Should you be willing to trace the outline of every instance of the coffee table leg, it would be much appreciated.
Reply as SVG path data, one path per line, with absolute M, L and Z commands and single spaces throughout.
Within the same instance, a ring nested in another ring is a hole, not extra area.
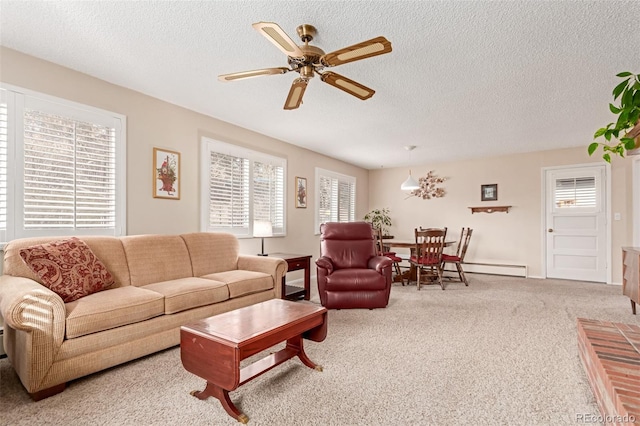
M 239 422 L 245 424 L 249 421 L 249 418 L 239 410 L 237 408 L 229 398 L 229 391 L 226 390 L 212 383 L 208 382 L 206 388 L 202 391 L 192 391 L 190 394 L 202 400 L 206 399 L 210 396 L 217 398 L 221 403 L 223 407 L 228 414 Z
M 314 369 L 318 371 L 323 371 L 323 367 L 314 363 L 314 362 L 309 359 L 304 350 L 303 345 L 303 340 L 302 336 L 297 336 L 288 340 L 287 341 L 286 349 L 292 349 L 296 351 L 298 357 L 302 363 L 310 368 Z

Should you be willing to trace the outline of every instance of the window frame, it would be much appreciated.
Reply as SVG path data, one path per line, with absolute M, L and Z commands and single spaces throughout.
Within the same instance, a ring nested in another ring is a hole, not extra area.
M 352 216 L 349 220 L 349 222 L 355 221 L 355 212 L 357 204 L 357 177 L 336 172 L 318 167 L 315 167 L 315 210 L 314 214 L 315 218 L 315 228 L 314 235 L 320 235 L 320 226 L 322 222 L 320 220 L 320 186 L 321 178 L 324 177 L 338 180 L 338 182 L 347 183 L 353 186 L 353 195 Z
M 273 237 L 283 237 L 287 235 L 287 158 L 278 156 L 203 136 L 201 140 L 200 149 L 200 231 L 205 232 L 225 232 L 233 234 L 240 239 L 253 238 L 254 210 L 254 162 L 258 162 L 274 164 L 282 167 L 283 172 L 282 193 L 282 228 L 273 227 Z M 209 178 L 210 152 L 215 152 L 248 159 L 249 163 L 248 207 L 249 211 L 248 224 L 247 228 L 209 227 Z
M 96 235 L 119 236 L 126 235 L 126 189 L 127 116 L 121 114 L 9 84 L 0 82 L 1 92 L 6 95 L 7 111 L 7 137 L 8 141 L 7 154 L 7 226 L 3 236 L 0 230 L 0 244 L 18 238 L 86 235 Z M 115 191 L 114 228 L 75 228 L 22 229 L 23 220 L 24 198 L 24 180 L 20 175 L 23 171 L 23 166 L 18 161 L 24 161 L 24 109 L 30 103 L 45 105 L 46 112 L 67 117 L 71 120 L 92 122 L 103 125 L 113 125 L 115 132 Z

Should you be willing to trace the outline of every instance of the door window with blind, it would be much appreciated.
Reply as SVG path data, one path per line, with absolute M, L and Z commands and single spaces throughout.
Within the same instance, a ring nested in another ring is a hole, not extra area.
M 207 232 L 229 232 L 241 237 L 252 237 L 254 221 L 263 221 L 271 223 L 274 236 L 283 236 L 286 232 L 285 226 L 286 162 L 284 158 L 269 155 L 256 151 L 203 137 L 202 144 L 201 173 L 201 230 Z
M 320 224 L 328 222 L 351 222 L 355 220 L 355 202 L 356 178 L 351 176 L 345 175 L 316 167 L 315 182 L 316 180 L 316 233 L 319 232 Z
M 4 234 L 1 241 L 34 236 L 95 235 L 124 235 L 126 231 L 125 220 L 125 116 L 33 92 L 7 86 L 0 89 L 0 225 Z
M 593 176 L 587 176 L 583 177 L 577 177 L 559 178 L 555 180 L 554 197 L 554 207 L 557 209 L 572 208 L 588 208 L 593 209 L 597 207 L 596 190 L 596 178 Z

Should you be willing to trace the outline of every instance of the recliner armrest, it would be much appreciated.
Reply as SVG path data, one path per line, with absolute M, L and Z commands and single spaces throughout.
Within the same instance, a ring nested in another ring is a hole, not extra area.
M 393 262 L 387 257 L 383 256 L 374 256 L 369 259 L 368 264 L 368 269 L 375 269 L 378 273 L 382 274 L 383 268 L 391 268 Z
M 334 266 L 330 258 L 326 257 L 327 256 L 323 256 L 316 260 L 316 265 L 320 268 L 326 269 L 328 274 L 332 273 L 334 269 Z

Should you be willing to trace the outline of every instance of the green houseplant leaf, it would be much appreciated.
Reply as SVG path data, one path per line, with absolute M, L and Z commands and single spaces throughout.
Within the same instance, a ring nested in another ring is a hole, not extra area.
M 372 224 L 373 228 L 382 230 L 383 235 L 389 235 L 389 229 L 392 225 L 392 222 L 388 212 L 390 212 L 389 208 L 384 208 L 380 209 L 375 209 L 369 212 L 364 216 L 364 220 Z
M 638 148 L 634 138 L 628 137 L 629 131 L 638 125 L 640 117 L 640 74 L 636 74 L 626 71 L 617 74 L 616 76 L 625 79 L 614 87 L 612 93 L 614 101 L 619 99 L 620 104 L 609 103 L 609 109 L 616 117 L 615 123 L 610 123 L 605 127 L 599 128 L 594 134 L 594 141 L 588 145 L 588 154 L 593 155 L 602 146 L 603 158 L 606 162 L 611 162 L 612 154 L 624 158 L 627 151 Z M 598 138 L 603 138 L 605 142 L 599 142 Z

